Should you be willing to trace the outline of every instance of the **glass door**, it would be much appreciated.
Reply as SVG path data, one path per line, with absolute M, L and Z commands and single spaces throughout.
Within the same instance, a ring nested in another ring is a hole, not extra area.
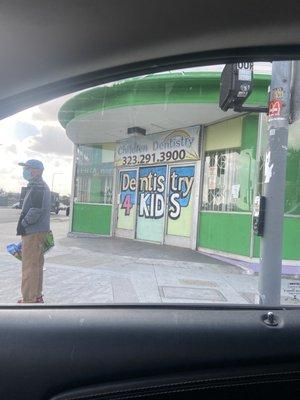
M 168 177 L 168 208 L 166 230 L 166 238 L 165 243 L 178 246 L 187 247 L 192 247 L 191 236 L 192 238 L 194 225 L 197 225 L 197 216 L 195 216 L 195 166 L 190 164 L 185 165 L 173 166 L 169 166 Z
M 136 227 L 136 239 L 151 241 L 163 243 L 164 239 L 165 224 L 166 194 L 166 173 L 167 167 L 163 165 L 164 166 L 159 166 L 139 167 L 138 201 L 137 220 Z

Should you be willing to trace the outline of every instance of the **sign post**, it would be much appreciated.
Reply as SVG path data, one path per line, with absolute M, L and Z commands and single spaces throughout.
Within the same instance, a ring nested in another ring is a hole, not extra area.
M 264 222 L 264 233 L 261 240 L 261 265 L 259 275 L 259 300 L 260 304 L 271 306 L 275 306 L 280 305 L 281 287 L 282 253 L 283 225 L 286 169 L 286 164 L 288 140 L 288 128 L 290 111 L 291 91 L 292 61 L 275 61 L 272 65 L 272 77 L 270 91 L 269 111 L 268 120 L 268 145 L 265 157 L 264 180 L 264 195 L 266 200 Z

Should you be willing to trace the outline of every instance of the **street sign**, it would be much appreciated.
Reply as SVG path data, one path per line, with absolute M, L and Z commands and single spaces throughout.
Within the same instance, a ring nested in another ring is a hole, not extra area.
M 280 100 L 273 100 L 269 102 L 269 112 L 268 114 L 269 118 L 275 117 L 279 117 L 281 113 L 282 107 L 282 101 Z
M 300 294 L 300 282 L 290 281 L 292 282 L 288 282 L 287 288 L 284 289 L 284 292 L 288 294 L 293 296 L 294 299 L 296 299 L 298 294 L 299 296 Z

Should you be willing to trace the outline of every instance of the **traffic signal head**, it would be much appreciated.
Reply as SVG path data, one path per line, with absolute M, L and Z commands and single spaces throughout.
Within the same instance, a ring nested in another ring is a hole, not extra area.
M 233 109 L 239 111 L 245 101 L 250 95 L 252 91 L 253 71 L 253 63 L 245 62 L 244 63 L 226 64 L 222 72 L 221 76 L 220 89 L 219 106 L 223 111 L 227 111 L 229 109 Z

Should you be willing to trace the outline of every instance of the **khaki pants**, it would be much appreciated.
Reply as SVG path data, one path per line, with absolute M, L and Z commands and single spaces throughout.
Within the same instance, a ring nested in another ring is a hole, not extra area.
M 43 253 L 44 243 L 46 232 L 41 232 L 43 233 L 38 233 L 22 236 L 22 283 L 21 290 L 24 303 L 34 303 L 38 297 L 42 296 L 43 275 L 44 257 Z

